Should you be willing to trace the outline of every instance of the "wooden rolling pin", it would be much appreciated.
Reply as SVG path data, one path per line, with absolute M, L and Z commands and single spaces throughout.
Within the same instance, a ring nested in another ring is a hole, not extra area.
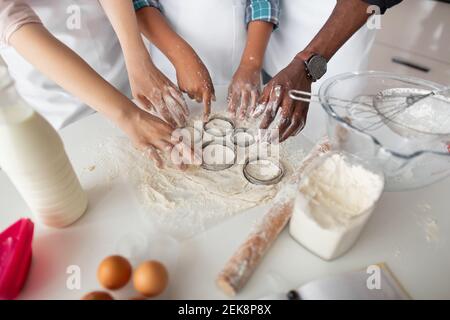
M 243 287 L 247 282 L 265 254 L 278 237 L 281 232 L 289 221 L 292 215 L 295 197 L 298 191 L 298 184 L 305 170 L 317 157 L 330 151 L 331 147 L 328 138 L 324 138 L 315 145 L 315 146 L 304 160 L 298 169 L 293 175 L 286 186 L 281 190 L 275 199 L 272 208 L 267 212 L 249 235 L 246 240 L 239 248 L 226 264 L 224 268 L 217 277 L 217 284 L 221 290 L 230 296 L 236 295 Z

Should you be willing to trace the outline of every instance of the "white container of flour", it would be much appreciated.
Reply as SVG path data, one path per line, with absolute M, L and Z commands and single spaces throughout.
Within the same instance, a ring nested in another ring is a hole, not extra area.
M 355 243 L 371 215 L 382 193 L 384 186 L 384 177 L 382 173 L 357 157 L 345 153 L 333 152 L 321 157 L 308 168 L 308 174 L 302 180 L 299 187 L 299 193 L 296 199 L 292 218 L 290 222 L 290 235 L 306 248 L 323 259 L 330 260 L 337 258 L 349 250 Z
M 48 122 L 24 102 L 18 95 L 5 69 L 0 69 L 0 166 L 7 174 L 36 217 L 43 223 L 52 227 L 64 227 L 71 224 L 83 215 L 87 207 L 87 197 L 81 186 L 65 151 L 61 138 Z

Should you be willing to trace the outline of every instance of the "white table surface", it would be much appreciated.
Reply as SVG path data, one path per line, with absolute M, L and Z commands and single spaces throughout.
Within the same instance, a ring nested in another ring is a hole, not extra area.
M 171 275 L 170 287 L 163 297 L 179 299 L 222 299 L 227 297 L 216 288 L 214 280 L 226 261 L 245 238 L 258 217 L 266 211 L 267 207 L 256 208 L 236 216 L 192 238 L 177 244 L 170 243 L 178 252 L 176 262 L 173 254 L 167 253 L 161 242 L 168 243 L 164 236 L 147 229 L 147 224 L 143 223 L 139 205 L 127 185 L 119 183 L 111 185 L 106 184 L 101 170 L 91 172 L 85 169 L 95 163 L 89 147 L 111 135 L 118 135 L 118 130 L 98 115 L 93 115 L 66 128 L 61 133 L 68 153 L 84 187 L 88 192 L 90 203 L 88 211 L 78 222 L 66 229 L 58 230 L 36 225 L 33 247 L 33 261 L 29 278 L 19 299 L 78 299 L 85 293 L 100 287 L 95 278 L 97 265 L 105 256 L 125 250 L 119 244 L 129 244 L 130 239 L 147 238 L 147 242 L 140 247 L 142 259 L 160 259 L 168 263 Z M 362 235 L 352 250 L 342 257 L 332 262 L 326 262 L 315 256 L 296 243 L 285 230 L 273 246 L 245 288 L 236 298 L 241 299 L 256 299 L 271 293 L 297 287 L 311 280 L 329 275 L 358 269 L 374 263 L 386 262 L 414 299 L 450 299 L 450 178 L 431 186 L 420 190 L 401 193 L 385 193 Z M 29 216 L 29 210 L 4 173 L 0 170 L 0 230 L 4 229 L 21 217 Z M 80 266 L 81 273 L 81 288 L 69 290 L 66 284 L 68 277 L 67 268 L 72 265 Z M 435 238 L 427 240 L 427 221 L 435 220 L 440 229 L 431 234 Z M 115 294 L 119 298 L 131 297 L 131 291 L 129 287 Z M 309 120 L 309 127 L 316 127 L 319 117 L 313 113 Z M 311 110 L 320 110 L 319 106 L 313 106 Z

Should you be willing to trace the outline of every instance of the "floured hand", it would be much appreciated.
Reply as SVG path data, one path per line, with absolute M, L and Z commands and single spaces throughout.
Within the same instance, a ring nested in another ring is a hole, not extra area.
M 185 169 L 187 164 L 195 163 L 197 157 L 191 147 L 175 139 L 173 133 L 176 128 L 168 124 L 159 118 L 148 113 L 138 108 L 135 108 L 124 114 L 118 123 L 119 127 L 126 133 L 136 148 L 142 151 L 152 160 L 153 160 L 158 168 L 164 167 L 164 158 L 170 159 L 176 165 L 181 169 Z M 183 158 L 178 157 L 175 159 L 171 156 L 174 154 L 182 154 Z
M 266 130 L 276 118 L 278 123 L 275 124 L 279 131 L 279 138 L 280 142 L 284 141 L 290 137 L 298 134 L 305 126 L 309 106 L 306 102 L 295 101 L 289 97 L 289 91 L 294 90 L 300 90 L 310 92 L 312 83 L 306 73 L 303 60 L 295 58 L 288 66 L 277 74 L 267 85 L 264 89 L 257 106 L 252 115 L 255 118 L 263 116 L 260 127 Z
M 176 67 L 177 79 L 180 90 L 188 95 L 191 99 L 204 104 L 204 121 L 207 121 L 211 112 L 211 100 L 215 101 L 215 92 L 210 75 L 205 65 L 194 51 L 191 49 L 185 51 L 181 60 L 177 63 Z
M 233 117 L 237 117 L 242 120 L 248 115 L 252 113 L 255 110 L 256 104 L 260 94 L 261 84 L 261 69 L 256 67 L 251 66 L 241 65 L 234 75 L 228 91 L 228 110 Z
M 143 107 L 151 111 L 156 111 L 161 117 L 165 121 L 173 127 L 181 127 L 185 126 L 189 111 L 186 103 L 182 94 L 172 82 L 156 68 L 150 59 L 144 59 L 143 62 L 134 63 L 129 67 L 130 81 L 133 96 L 139 103 Z

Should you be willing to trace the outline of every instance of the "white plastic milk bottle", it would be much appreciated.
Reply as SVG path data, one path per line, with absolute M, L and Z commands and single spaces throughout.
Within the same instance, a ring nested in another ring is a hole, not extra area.
M 9 177 L 38 220 L 48 226 L 60 228 L 70 225 L 82 216 L 86 210 L 88 201 L 64 149 L 61 138 L 52 126 L 41 116 L 25 103 L 17 93 L 6 69 L 0 67 L 0 166 Z

